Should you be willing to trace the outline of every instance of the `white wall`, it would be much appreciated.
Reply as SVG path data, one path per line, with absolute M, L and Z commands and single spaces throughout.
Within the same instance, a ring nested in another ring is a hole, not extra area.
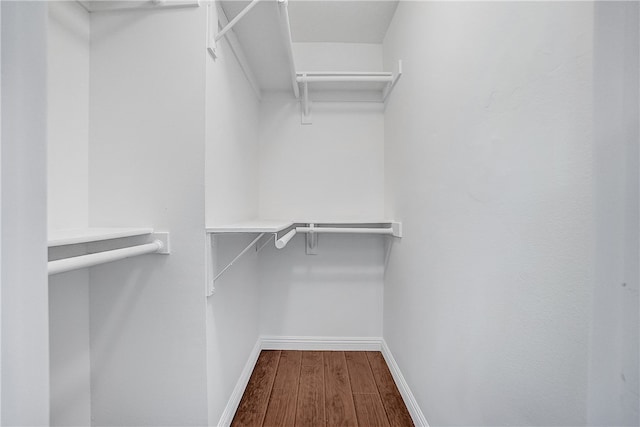
M 272 243 L 260 253 L 259 261 L 260 271 L 260 330 L 262 335 L 272 336 L 349 337 L 381 337 L 382 325 L 384 258 L 383 237 L 362 235 L 325 235 L 319 235 L 318 255 L 305 255 L 305 235 L 296 235 L 283 250 L 278 250 Z
M 62 274 L 51 276 L 49 280 L 49 325 L 50 337 L 49 341 L 50 361 L 50 426 L 84 426 L 91 425 L 90 350 L 90 331 L 88 269 L 82 269 Z M 66 252 L 64 256 L 76 256 L 85 254 L 87 250 L 81 247 Z M 59 257 L 64 253 L 60 250 L 54 251 Z
M 57 1 L 50 4 L 47 53 L 48 129 L 47 161 L 48 217 L 48 225 L 50 229 L 86 228 L 88 221 L 88 148 L 89 126 L 89 45 L 90 29 L 88 13 L 76 1 Z
M 46 254 L 46 144 L 47 136 L 46 113 L 46 47 L 47 5 L 39 2 L 1 2 L 2 60 L 2 108 L 1 187 L 2 205 L 2 277 L 2 345 L 1 424 L 9 426 L 44 426 L 49 424 L 48 294 L 47 289 Z
M 93 226 L 147 226 L 171 232 L 171 256 L 150 255 L 92 268 L 90 278 L 92 417 L 95 425 L 207 425 L 206 339 L 204 193 L 206 9 L 200 7 L 159 11 L 93 14 L 91 18 L 90 131 L 89 169 L 90 173 L 89 224 Z
M 205 187 L 206 193 L 206 216 L 208 225 L 228 223 L 256 217 L 258 209 L 258 126 L 259 102 L 239 66 L 225 38 L 217 45 L 218 59 L 207 56 L 206 143 Z M 207 345 L 209 412 L 209 422 L 212 426 L 217 424 L 254 346 L 258 339 L 258 294 L 257 257 L 255 251 L 248 253 L 215 282 L 216 293 L 208 299 L 207 312 Z M 234 235 L 230 236 L 216 236 L 212 254 L 217 273 L 255 237 L 251 235 Z M 217 13 L 212 6 L 210 20 L 217 23 Z
M 313 220 L 369 220 L 382 218 L 384 199 L 383 114 L 381 105 L 373 103 L 314 103 L 312 107 L 313 125 L 301 125 L 299 103 L 289 95 L 269 94 L 263 98 L 261 105 L 260 156 L 260 217 L 270 219 Z
M 334 71 L 351 72 L 383 72 L 382 54 L 383 50 L 381 44 L 350 43 L 343 43 L 309 42 L 307 43 L 293 43 L 293 51 L 294 59 L 297 71 L 321 71 L 330 72 Z
M 639 65 L 638 3 L 607 2 L 595 4 L 594 37 L 594 93 L 595 133 L 594 156 L 596 229 L 595 282 L 590 355 L 588 421 L 590 425 L 636 425 L 640 424 L 639 409 L 639 352 L 638 241 L 638 169 Z
M 491 3 L 401 2 L 385 39 L 385 63 L 388 68 L 401 58 L 405 65 L 403 77 L 390 98 L 385 115 L 385 167 L 387 215 L 403 221 L 404 238 L 393 246 L 385 283 L 384 336 L 429 423 L 433 425 L 583 425 L 586 421 L 589 322 L 594 279 L 593 110 L 593 3 Z
M 207 59 L 207 93 L 206 116 L 207 136 L 205 177 L 206 181 L 206 216 L 207 224 L 221 224 L 240 221 L 256 217 L 258 213 L 258 125 L 259 103 L 225 38 L 218 43 L 219 57 L 215 60 L 208 54 Z M 211 20 L 217 23 L 217 13 L 215 6 L 211 6 Z
M 82 228 L 88 226 L 88 166 L 90 26 L 89 14 L 76 2 L 49 2 L 48 39 L 47 53 L 48 131 L 47 151 L 48 229 Z M 89 273 L 87 269 L 49 277 L 49 305 L 51 406 L 50 425 L 91 425 L 89 325 Z M 79 255 L 85 253 L 83 247 L 51 249 L 52 256 Z
M 289 94 L 268 93 L 262 100 L 260 114 L 260 217 L 300 221 L 363 220 L 380 221 L 384 213 L 384 122 L 382 105 L 378 103 L 351 103 L 315 102 L 312 106 L 312 125 L 301 125 L 300 104 Z M 318 255 L 305 255 L 304 236 L 296 236 L 284 250 L 278 250 L 271 244 L 260 255 L 260 330 L 263 335 L 292 336 L 381 337 L 382 313 L 383 239 L 375 236 L 347 236 L 323 235 L 319 237 Z M 379 71 L 382 67 L 381 46 L 356 44 L 314 43 L 299 43 L 294 45 L 296 66 L 298 70 Z

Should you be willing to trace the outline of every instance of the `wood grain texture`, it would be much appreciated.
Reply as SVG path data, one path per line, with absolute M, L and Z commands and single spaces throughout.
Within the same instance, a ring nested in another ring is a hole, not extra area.
M 355 411 L 348 372 L 344 352 L 327 352 L 323 355 L 324 361 L 325 398 L 327 426 L 357 426 L 357 419 Z
M 378 390 L 365 352 L 345 352 L 345 356 L 351 385 L 352 393 L 373 393 L 377 394 Z
M 367 358 L 371 367 L 381 399 L 391 426 L 399 427 L 414 426 L 413 422 L 404 402 L 389 370 L 384 358 L 380 352 L 366 352 Z
M 380 426 L 389 427 L 390 425 L 382 402 L 379 394 L 363 394 L 357 393 L 353 395 L 357 418 L 358 424 L 360 426 L 368 426 L 375 427 Z
M 291 426 L 295 425 L 296 415 L 296 409 L 302 354 L 300 351 L 281 351 L 275 378 L 265 417 L 263 424 L 265 426 Z
M 300 426 L 305 427 L 368 426 L 401 427 L 413 426 L 410 416 L 383 357 L 380 352 L 304 351 L 262 351 L 231 426 Z
M 247 426 L 261 426 L 263 422 L 275 377 L 280 356 L 281 351 L 262 351 L 258 359 L 231 425 L 234 427 Z
M 326 425 L 324 380 L 322 358 L 318 364 L 312 364 L 302 365 L 301 369 L 296 416 L 296 426 L 305 427 L 321 427 Z
M 325 352 L 319 351 L 302 351 L 302 366 L 308 365 L 319 366 L 323 367 L 323 353 Z

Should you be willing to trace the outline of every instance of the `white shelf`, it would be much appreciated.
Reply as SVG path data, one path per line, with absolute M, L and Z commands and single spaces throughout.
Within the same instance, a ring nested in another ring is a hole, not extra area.
M 294 223 L 290 221 L 268 220 L 251 220 L 243 222 L 217 225 L 205 228 L 208 233 L 276 233 L 286 229 L 294 225 Z
M 297 71 L 297 78 L 298 84 L 302 86 L 307 81 L 309 93 L 313 93 L 331 91 L 331 92 L 354 91 L 359 92 L 363 91 L 378 92 L 379 100 L 382 100 L 384 90 L 393 82 L 394 76 L 392 72 L 307 72 Z
M 294 96 L 301 99 L 305 118 L 304 123 L 310 123 L 309 113 L 311 101 L 322 102 L 384 102 L 391 92 L 402 74 L 402 65 L 400 60 L 396 72 L 387 72 L 309 71 L 297 71 L 293 55 L 293 46 L 287 2 L 261 1 L 253 1 L 221 0 L 221 22 L 225 29 L 223 34 L 233 34 L 229 42 L 237 57 L 241 58 L 240 63 L 245 73 L 258 92 L 264 91 L 286 91 L 293 88 Z M 213 34 L 219 33 L 216 28 L 211 30 Z
M 288 229 L 296 225 L 305 225 L 310 224 L 321 225 L 326 227 L 335 226 L 354 226 L 375 225 L 379 226 L 396 224 L 398 222 L 391 220 L 369 219 L 359 219 L 355 220 L 349 219 L 303 219 L 290 221 L 278 220 L 261 220 L 257 219 L 237 223 L 223 224 L 212 226 L 206 228 L 207 233 L 217 234 L 230 233 L 278 233 Z
M 101 241 L 113 239 L 137 236 L 146 235 L 153 233 L 153 228 L 84 228 L 82 229 L 50 230 L 48 234 L 48 247 L 52 247 Z

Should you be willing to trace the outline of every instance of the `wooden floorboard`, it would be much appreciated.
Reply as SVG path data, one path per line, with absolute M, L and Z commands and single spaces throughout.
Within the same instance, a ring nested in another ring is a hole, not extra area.
M 357 393 L 353 395 L 357 418 L 359 426 L 365 426 L 376 427 L 380 426 L 389 427 L 390 425 L 382 402 L 379 394 L 363 394 Z
M 327 426 L 337 427 L 340 426 L 357 426 L 357 421 L 349 377 L 344 352 L 326 352 L 323 356 L 324 360 L 325 402 Z
M 384 427 L 404 427 L 413 426 L 411 418 L 381 353 L 377 352 L 305 351 L 272 351 L 262 351 L 252 374 L 231 426 L 249 426 L 253 427 L 270 426 L 335 427 L 341 426 Z
M 263 425 L 268 426 L 280 426 L 282 427 L 295 425 L 296 413 L 296 407 L 298 391 L 298 384 L 300 376 L 301 360 L 302 353 L 299 351 L 282 351 L 280 357 L 274 382 Z
M 238 427 L 245 426 L 250 427 L 261 426 L 263 422 L 276 373 L 281 351 L 271 351 L 267 350 L 261 352 L 237 411 L 232 422 L 232 427 Z
M 378 390 L 365 352 L 345 352 L 345 357 L 348 369 L 352 392 L 353 393 L 373 393 L 377 394 Z
M 381 399 L 391 426 L 400 427 L 413 426 L 413 422 L 390 372 L 384 358 L 380 352 L 366 352 L 367 357 L 371 367 Z
M 326 425 L 325 410 L 324 368 L 322 352 L 303 352 L 299 384 L 298 398 L 296 414 L 296 426 L 307 427 L 322 427 Z

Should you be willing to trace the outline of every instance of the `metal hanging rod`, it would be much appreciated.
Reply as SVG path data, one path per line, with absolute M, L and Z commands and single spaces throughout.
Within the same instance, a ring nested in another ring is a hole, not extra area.
M 106 251 L 62 259 L 48 262 L 48 274 L 51 275 L 94 266 L 150 253 L 169 254 L 168 233 L 154 233 L 154 236 L 159 238 L 150 243 L 125 248 Z
M 146 11 L 160 9 L 172 9 L 192 7 L 200 7 L 200 0 L 184 1 L 173 1 L 153 0 L 146 2 L 118 2 L 118 4 L 123 3 L 132 3 L 136 4 L 135 6 L 97 7 L 92 6 L 93 1 L 83 0 L 76 0 L 76 2 L 82 6 L 88 13 L 94 13 L 128 11 Z M 101 2 L 101 6 L 109 3 Z
M 402 61 L 399 59 L 396 73 L 386 72 L 320 72 L 310 71 L 298 72 L 296 75 L 296 82 L 302 86 L 303 94 L 301 101 L 301 120 L 302 124 L 311 124 L 311 107 L 312 101 L 309 96 L 309 85 L 315 83 L 345 83 L 355 85 L 349 89 L 357 91 L 361 90 L 381 93 L 380 94 L 377 102 L 385 102 L 392 91 L 395 87 L 402 75 Z M 356 86 L 361 83 L 364 84 L 380 83 L 384 85 L 373 90 L 364 86 Z M 372 102 L 370 99 L 363 102 Z
M 301 83 L 310 82 L 308 83 L 321 82 L 369 83 L 392 83 L 394 76 L 390 73 L 325 73 L 303 72 L 297 74 L 297 82 Z
M 298 233 L 318 234 L 322 233 L 341 234 L 369 234 L 388 235 L 396 237 L 402 237 L 402 230 L 401 223 L 392 222 L 389 227 L 333 227 L 319 226 L 310 222 L 309 226 L 297 226 L 275 241 L 276 248 L 280 249 L 284 248 L 291 239 Z
M 332 227 L 297 227 L 295 231 L 302 233 L 308 233 L 312 232 L 319 233 L 347 234 L 380 234 L 393 235 L 395 231 L 391 228 L 372 228 Z

